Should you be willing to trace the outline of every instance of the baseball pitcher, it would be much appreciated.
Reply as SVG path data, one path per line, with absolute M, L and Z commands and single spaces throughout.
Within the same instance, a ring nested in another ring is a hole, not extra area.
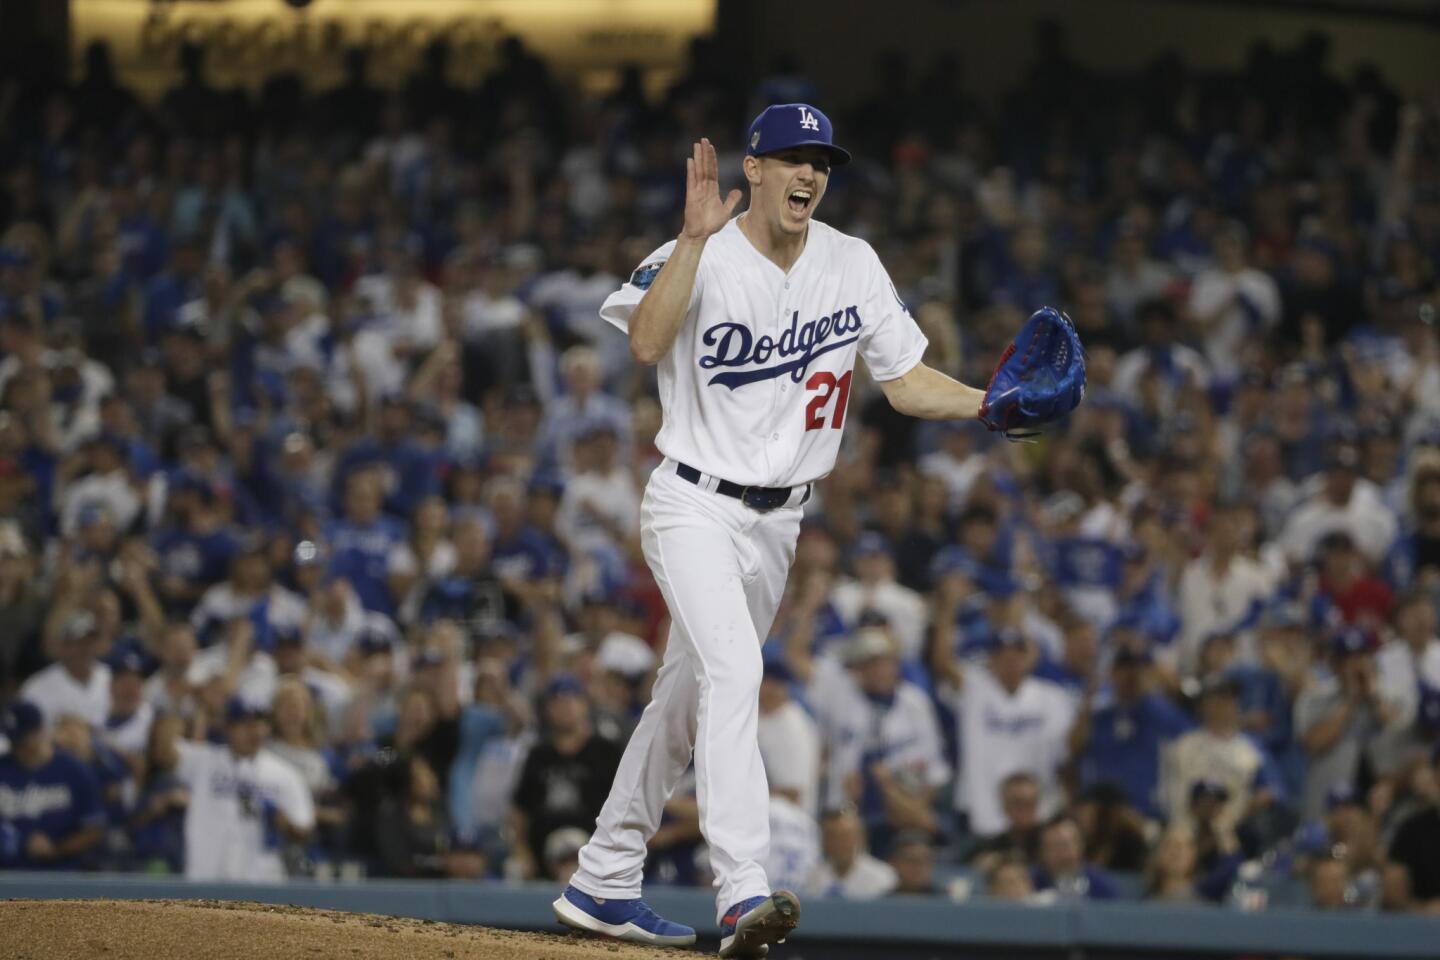
M 850 154 L 833 143 L 831 122 L 806 103 L 767 107 L 750 126 L 742 168 L 751 194 L 746 211 L 731 219 L 742 192 L 719 193 L 716 151 L 707 139 L 692 146 L 682 231 L 646 259 L 600 309 L 604 319 L 627 333 L 635 360 L 656 365 L 664 420 L 656 444 L 665 457 L 648 482 L 640 512 L 643 549 L 671 613 L 672 626 L 651 701 L 629 743 L 591 841 L 580 851 L 580 868 L 554 907 L 559 921 L 574 928 L 649 944 L 693 944 L 695 930 L 657 917 L 640 898 L 647 840 L 657 830 L 666 800 L 694 755 L 701 823 L 716 877 L 722 957 L 763 957 L 798 924 L 800 902 L 790 891 L 772 892 L 764 869 L 769 841 L 769 793 L 756 737 L 762 649 L 787 581 L 805 502 L 836 461 L 858 354 L 897 411 L 928 419 L 977 418 L 1009 436 L 1069 412 L 1084 394 L 1083 360 L 1073 330 L 1060 312 L 1048 308 L 1031 317 L 984 391 L 960 383 L 922 363 L 927 343 L 870 245 L 814 219 L 834 166 L 849 163 Z

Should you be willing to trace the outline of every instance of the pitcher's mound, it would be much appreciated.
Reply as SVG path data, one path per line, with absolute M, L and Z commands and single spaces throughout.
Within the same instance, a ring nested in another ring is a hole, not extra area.
M 0 924 L 6 960 L 303 960 L 586 960 L 679 960 L 685 953 L 559 934 L 525 933 L 472 926 L 284 906 L 208 900 L 134 901 L 12 901 L 0 901 Z

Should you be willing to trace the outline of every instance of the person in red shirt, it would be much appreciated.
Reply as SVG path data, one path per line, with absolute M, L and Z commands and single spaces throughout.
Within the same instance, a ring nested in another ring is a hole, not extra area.
M 1347 532 L 1336 531 L 1324 536 L 1317 547 L 1316 553 L 1319 569 L 1319 585 L 1321 593 L 1329 599 L 1347 624 L 1375 632 L 1388 621 L 1393 601 L 1393 591 L 1371 571 L 1365 558 Z

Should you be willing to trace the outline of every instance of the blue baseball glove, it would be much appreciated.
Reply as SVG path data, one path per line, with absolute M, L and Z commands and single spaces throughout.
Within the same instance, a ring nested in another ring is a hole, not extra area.
M 1002 432 L 1010 441 L 1035 437 L 1039 431 L 1028 429 L 1056 420 L 1072 411 L 1083 399 L 1086 377 L 1083 347 L 1069 318 L 1057 308 L 1044 307 L 1033 314 L 1003 354 L 987 386 L 978 418 L 991 430 Z

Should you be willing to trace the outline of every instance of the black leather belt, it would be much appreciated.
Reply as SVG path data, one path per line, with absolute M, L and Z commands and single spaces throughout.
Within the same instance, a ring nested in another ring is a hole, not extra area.
M 795 488 L 791 487 L 776 488 L 756 486 L 744 486 L 727 480 L 719 479 L 715 492 L 741 500 L 744 504 L 759 512 L 767 512 L 785 505 L 789 500 Z M 676 467 L 677 476 L 697 486 L 701 483 L 702 473 L 698 469 L 677 461 Z M 805 497 L 799 502 L 804 503 L 809 499 L 810 491 L 807 486 Z

